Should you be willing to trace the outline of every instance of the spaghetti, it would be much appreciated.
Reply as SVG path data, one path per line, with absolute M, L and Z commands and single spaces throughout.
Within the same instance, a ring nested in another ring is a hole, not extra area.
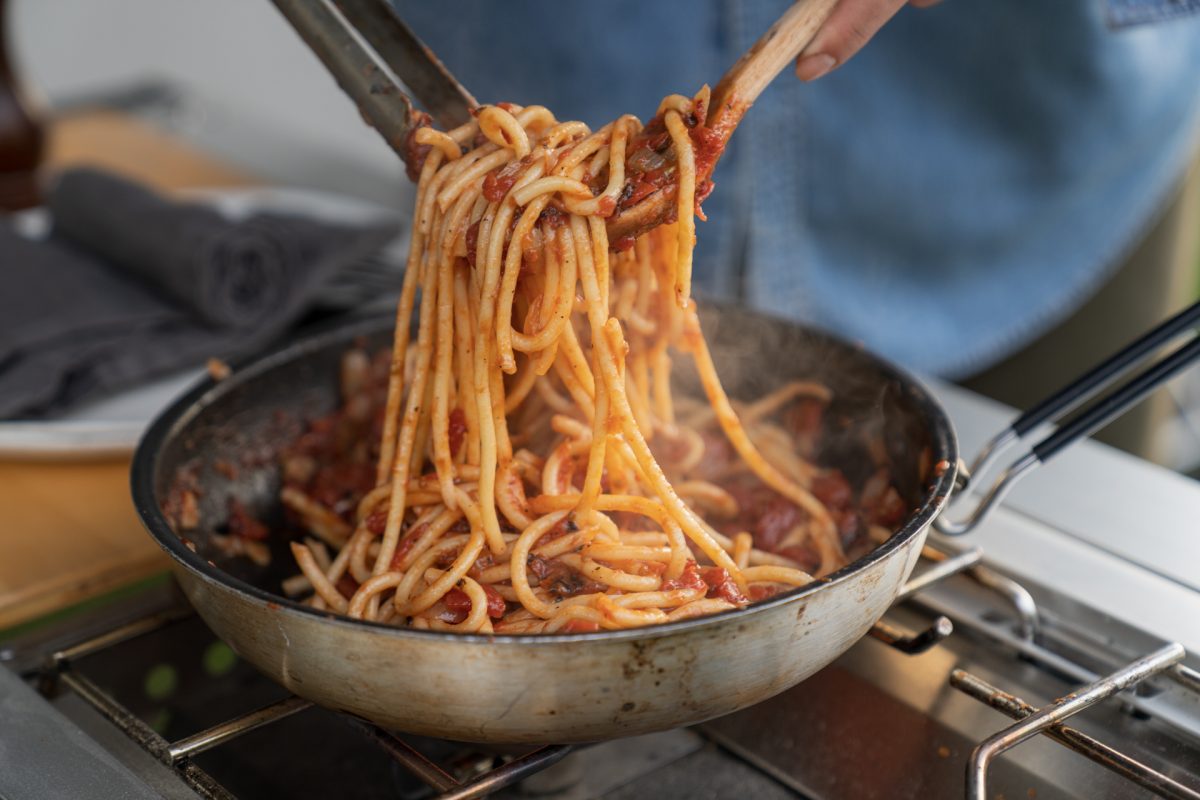
M 647 127 L 627 115 L 593 133 L 579 122 L 559 122 L 542 106 L 486 105 L 468 125 L 444 133 L 424 126 L 413 137 L 424 152 L 408 264 L 399 301 L 390 363 L 372 365 L 362 352 L 348 355 L 343 381 L 348 410 L 357 401 L 357 491 L 326 498 L 314 487 L 315 451 L 300 447 L 285 474 L 284 503 L 314 537 L 291 544 L 301 572 L 286 588 L 311 592 L 310 605 L 365 619 L 419 628 L 478 633 L 580 632 L 660 623 L 728 610 L 810 581 L 847 563 L 840 522 L 848 504 L 839 475 L 816 467 L 797 452 L 796 438 L 775 420 L 790 410 L 824 408 L 830 393 L 820 385 L 791 383 L 737 412 L 721 387 L 690 296 L 694 217 L 707 186 L 697 186 L 697 150 L 704 147 L 708 88 L 695 97 L 669 96 Z M 670 168 L 678 175 L 678 218 L 631 241 L 609 242 L 604 221 Z M 708 403 L 672 396 L 671 351 L 691 355 Z M 788 511 L 786 527 L 764 536 L 761 521 L 740 528 L 756 490 Z M 377 459 L 364 476 L 364 452 Z

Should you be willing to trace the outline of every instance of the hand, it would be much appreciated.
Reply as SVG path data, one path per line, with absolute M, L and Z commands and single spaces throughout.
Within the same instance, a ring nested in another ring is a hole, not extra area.
M 933 6 L 941 0 L 901 0 L 841 0 L 819 31 L 816 37 L 797 61 L 796 74 L 802 81 L 814 81 L 844 63 L 862 48 L 888 20 L 892 17 L 906 4 L 922 8 Z

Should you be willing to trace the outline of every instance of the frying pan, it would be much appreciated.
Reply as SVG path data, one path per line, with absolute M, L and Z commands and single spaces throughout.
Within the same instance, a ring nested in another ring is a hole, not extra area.
M 337 376 L 342 353 L 358 343 L 377 349 L 390 345 L 393 318 L 370 319 L 315 336 L 256 361 L 221 382 L 206 381 L 181 398 L 151 425 L 135 453 L 132 492 L 143 524 L 171 558 L 184 593 L 207 624 L 241 656 L 287 689 L 320 705 L 359 716 L 389 729 L 464 741 L 510 743 L 587 742 L 690 725 L 752 705 L 785 690 L 827 665 L 863 636 L 893 602 L 916 563 L 931 522 L 942 508 L 954 484 L 957 460 L 956 438 L 942 407 L 915 378 L 855 347 L 812 330 L 730 307 L 705 313 L 702 322 L 729 394 L 750 399 L 789 379 L 819 380 L 832 387 L 835 399 L 827 414 L 841 432 L 827 433 L 823 463 L 839 468 L 859 486 L 875 468 L 863 431 L 885 446 L 896 487 L 913 510 L 885 543 L 825 579 L 739 610 L 654 627 L 578 634 L 485 636 L 402 629 L 314 610 L 280 595 L 279 580 L 296 571 L 282 536 L 271 542 L 271 566 L 259 569 L 245 559 L 229 559 L 211 544 L 210 533 L 226 519 L 229 499 L 236 498 L 259 519 L 276 527 L 280 522 L 278 450 L 301 432 L 303 421 L 328 413 L 339 403 Z M 201 525 L 181 539 L 161 509 L 181 472 L 198 482 Z M 772 354 L 770 369 L 763 369 L 763 353 Z

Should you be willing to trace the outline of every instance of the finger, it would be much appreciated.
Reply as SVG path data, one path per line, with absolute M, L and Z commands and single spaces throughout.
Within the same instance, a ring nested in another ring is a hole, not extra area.
M 817 79 L 848 60 L 905 4 L 906 0 L 841 0 L 826 21 L 817 36 L 797 62 L 796 73 L 801 80 L 810 81 Z
M 919 8 L 928 8 L 937 5 L 943 1 L 941 0 L 909 0 L 909 5 Z

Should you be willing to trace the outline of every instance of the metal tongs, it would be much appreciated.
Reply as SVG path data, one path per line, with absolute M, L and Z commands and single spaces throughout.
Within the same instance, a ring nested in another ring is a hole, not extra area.
M 447 130 L 468 122 L 478 102 L 413 33 L 385 0 L 272 0 L 333 75 L 342 89 L 356 102 L 363 117 L 405 161 L 411 178 L 416 179 L 420 156 L 409 145 L 409 133 L 430 119 L 415 109 L 409 91 L 436 122 Z M 718 155 L 748 109 L 770 82 L 808 47 L 838 0 L 796 0 L 714 86 L 705 123 L 718 144 Z M 672 177 L 630 208 L 619 208 L 606 222 L 610 241 L 639 235 L 675 217 L 678 185 Z M 706 160 L 697 183 L 710 177 L 716 158 Z M 633 142 L 627 152 L 635 153 L 639 143 Z
M 333 75 L 342 90 L 354 100 L 366 122 L 381 134 L 387 143 L 413 170 L 412 155 L 407 146 L 411 132 L 429 119 L 413 105 L 409 91 L 435 122 L 448 130 L 469 122 L 478 103 L 384 0 L 273 0 L 274 4 Z

